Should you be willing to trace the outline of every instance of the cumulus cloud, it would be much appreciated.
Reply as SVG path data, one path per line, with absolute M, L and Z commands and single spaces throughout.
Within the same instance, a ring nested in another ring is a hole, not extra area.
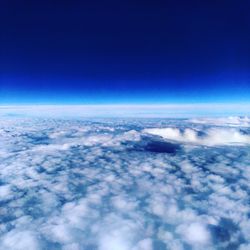
M 3 200 L 10 198 L 11 194 L 10 186 L 6 185 L 2 185 L 4 186 L 0 186 L 0 199 Z
M 190 119 L 190 122 L 193 123 L 207 124 L 219 126 L 236 127 L 249 127 L 250 125 L 250 117 L 246 116 L 230 116 L 228 117 L 207 118 L 196 118 Z
M 249 206 L 250 178 L 250 169 L 249 134 L 247 128 L 211 125 L 179 120 L 138 119 L 98 120 L 65 119 L 8 117 L 0 121 L 1 142 L 0 146 L 1 168 L 0 191 L 0 249 L 26 249 L 109 250 L 208 249 L 248 249 L 250 242 Z
M 165 139 L 171 140 L 182 143 L 188 143 L 209 146 L 232 145 L 241 145 L 250 144 L 250 135 L 243 133 L 237 129 L 227 128 L 210 128 L 203 131 L 199 131 L 195 129 L 190 128 L 186 128 L 182 131 L 182 129 L 169 127 L 170 128 L 153 128 L 145 129 L 144 132 L 146 133 L 163 137 Z
M 183 236 L 184 240 L 191 244 L 192 245 L 205 245 L 209 242 L 210 238 L 210 237 L 209 233 L 204 224 L 199 223 L 195 222 L 188 225 L 182 225 L 177 228 L 177 232 L 181 234 Z
M 21 231 L 15 230 L 13 230 L 8 233 L 6 233 L 2 239 L 1 244 L 0 242 L 1 249 L 11 249 L 15 250 L 32 249 L 41 249 L 38 241 L 35 234 L 33 232 L 29 231 L 24 231 L 26 230 Z

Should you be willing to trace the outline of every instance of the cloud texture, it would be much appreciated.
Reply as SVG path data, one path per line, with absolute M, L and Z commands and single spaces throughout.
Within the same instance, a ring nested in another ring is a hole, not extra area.
M 244 125 L 231 128 L 226 123 L 220 127 L 209 122 L 198 123 L 188 120 L 148 119 L 136 120 L 122 119 L 88 120 L 72 119 L 68 120 L 33 118 L 6 117 L 0 121 L 0 167 L 1 171 L 0 188 L 0 250 L 14 249 L 121 250 L 202 249 L 248 249 L 250 245 L 249 199 L 250 195 L 250 149 L 249 128 Z
M 237 129 L 227 128 L 210 128 L 205 130 L 199 130 L 190 128 L 186 128 L 182 130 L 178 128 L 169 128 L 155 128 L 145 129 L 144 132 L 154 135 L 162 136 L 165 139 L 172 140 L 181 143 L 189 143 L 197 145 L 213 146 L 226 145 L 246 145 L 250 144 L 250 135 L 243 132 Z

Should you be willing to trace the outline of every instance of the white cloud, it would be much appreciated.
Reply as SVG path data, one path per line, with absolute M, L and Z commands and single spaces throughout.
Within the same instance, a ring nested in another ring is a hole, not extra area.
M 34 249 L 38 250 L 41 249 L 38 241 L 36 237 L 33 232 L 27 231 L 22 231 L 12 230 L 3 237 L 0 243 L 0 249 L 8 249 L 17 250 L 30 249 Z
M 110 250 L 158 250 L 161 246 L 169 249 L 182 250 L 188 247 L 195 249 L 209 249 L 230 248 L 230 244 L 243 249 L 248 247 L 250 240 L 249 235 L 250 229 L 248 217 L 250 212 L 249 203 L 250 174 L 249 165 L 250 159 L 247 128 L 243 134 L 239 127 L 213 126 L 174 120 L 115 120 L 87 121 L 79 119 L 62 120 L 54 119 L 7 118 L 0 121 L 0 131 L 2 144 L 0 144 L 1 166 L 0 195 L 0 249 L 53 249 L 54 247 L 71 250 L 89 249 Z M 169 140 L 181 142 L 192 147 L 183 147 L 176 154 L 160 153 L 148 151 L 142 146 L 154 139 L 156 148 L 159 137 L 152 135 L 148 135 L 145 131 L 161 132 Z M 199 145 L 220 145 L 220 147 L 200 147 Z M 165 126 L 166 130 L 158 128 Z
M 0 200 L 5 200 L 10 198 L 11 194 L 11 189 L 9 185 L 2 185 L 4 186 L 0 186 Z
M 132 221 L 131 220 L 123 219 L 116 215 L 112 213 L 110 215 L 105 218 L 104 222 L 100 228 L 99 232 L 99 236 L 98 249 L 101 250 L 131 250 L 135 240 L 136 234 L 137 229 L 138 231 L 138 226 Z
M 147 238 L 145 239 L 144 239 L 138 242 L 135 248 L 132 249 L 134 250 L 151 250 L 153 249 L 153 245 L 152 240 L 153 239 Z
M 214 146 L 229 145 L 241 145 L 250 144 L 250 135 L 243 134 L 239 131 L 235 129 L 229 128 L 211 128 L 206 130 L 204 135 L 200 136 L 198 135 L 198 131 L 193 129 L 187 128 L 182 132 L 180 129 L 176 128 L 151 128 L 143 130 L 146 133 L 163 137 L 165 139 L 171 140 L 182 143 L 186 143 L 186 144 L 190 143 L 196 145 Z
M 128 246 L 126 239 L 123 239 L 122 235 L 118 235 L 114 233 L 110 233 L 112 234 L 105 235 L 101 237 L 99 244 L 99 250 L 130 250 L 130 246 Z
M 250 117 L 245 116 L 241 117 L 235 116 L 230 116 L 228 117 L 207 118 L 202 118 L 190 119 L 190 122 L 193 123 L 207 124 L 219 126 L 240 127 L 249 127 L 250 125 Z
M 209 243 L 210 239 L 210 235 L 205 225 L 201 224 L 203 223 L 194 222 L 189 225 L 181 225 L 177 228 L 177 232 L 181 234 L 183 236 L 184 240 L 191 244 L 192 245 L 205 245 Z
M 206 104 L 188 104 L 184 104 L 140 105 L 121 105 L 72 105 L 47 105 L 25 106 L 0 106 L 0 115 L 6 117 L 14 118 L 15 117 L 29 117 L 62 118 L 108 118 L 112 117 L 117 118 L 131 117 L 136 118 L 167 118 L 171 117 L 174 118 L 199 117 L 210 116 L 214 117 L 223 114 L 244 116 L 249 113 L 250 107 L 250 103 L 240 104 L 218 104 L 214 103 Z
M 240 246 L 239 250 L 249 250 L 250 248 L 250 244 L 244 244 L 240 245 Z

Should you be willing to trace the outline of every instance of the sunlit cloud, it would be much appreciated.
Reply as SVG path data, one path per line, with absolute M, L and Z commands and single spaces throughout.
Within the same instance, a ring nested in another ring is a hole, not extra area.
M 232 248 L 247 249 L 250 241 L 249 206 L 250 171 L 248 167 L 250 158 L 249 147 L 249 138 L 250 132 L 246 124 L 248 118 L 235 118 L 237 126 L 232 127 L 230 123 L 219 120 L 220 125 L 211 122 L 171 119 L 139 119 L 132 121 L 128 119 L 109 119 L 99 120 L 14 117 L 6 117 L 0 121 L 1 142 L 0 146 L 1 166 L 0 197 L 1 213 L 0 234 L 0 249 L 76 249 L 119 250 L 198 249 Z

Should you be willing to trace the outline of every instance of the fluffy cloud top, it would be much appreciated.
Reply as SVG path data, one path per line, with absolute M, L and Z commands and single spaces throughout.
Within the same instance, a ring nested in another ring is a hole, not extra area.
M 242 133 L 242 132 L 236 129 L 230 128 L 210 128 L 203 131 L 199 131 L 191 128 L 187 128 L 182 131 L 178 128 L 151 128 L 143 130 L 146 133 L 163 137 L 165 139 L 176 141 L 182 143 L 188 143 L 202 145 L 210 146 L 227 145 L 241 145 L 250 144 L 250 135 Z
M 65 119 L 6 117 L 0 121 L 1 142 L 0 147 L 0 249 L 27 249 L 108 250 L 209 249 L 248 249 L 250 242 L 249 204 L 250 184 L 250 170 L 249 131 L 245 128 L 192 123 L 190 121 L 145 119 L 97 120 Z
M 250 118 L 246 116 L 241 117 L 237 116 L 228 116 L 230 117 L 226 117 L 208 118 L 202 118 L 190 119 L 190 122 L 193 123 L 207 124 L 220 126 L 239 127 L 250 127 Z

